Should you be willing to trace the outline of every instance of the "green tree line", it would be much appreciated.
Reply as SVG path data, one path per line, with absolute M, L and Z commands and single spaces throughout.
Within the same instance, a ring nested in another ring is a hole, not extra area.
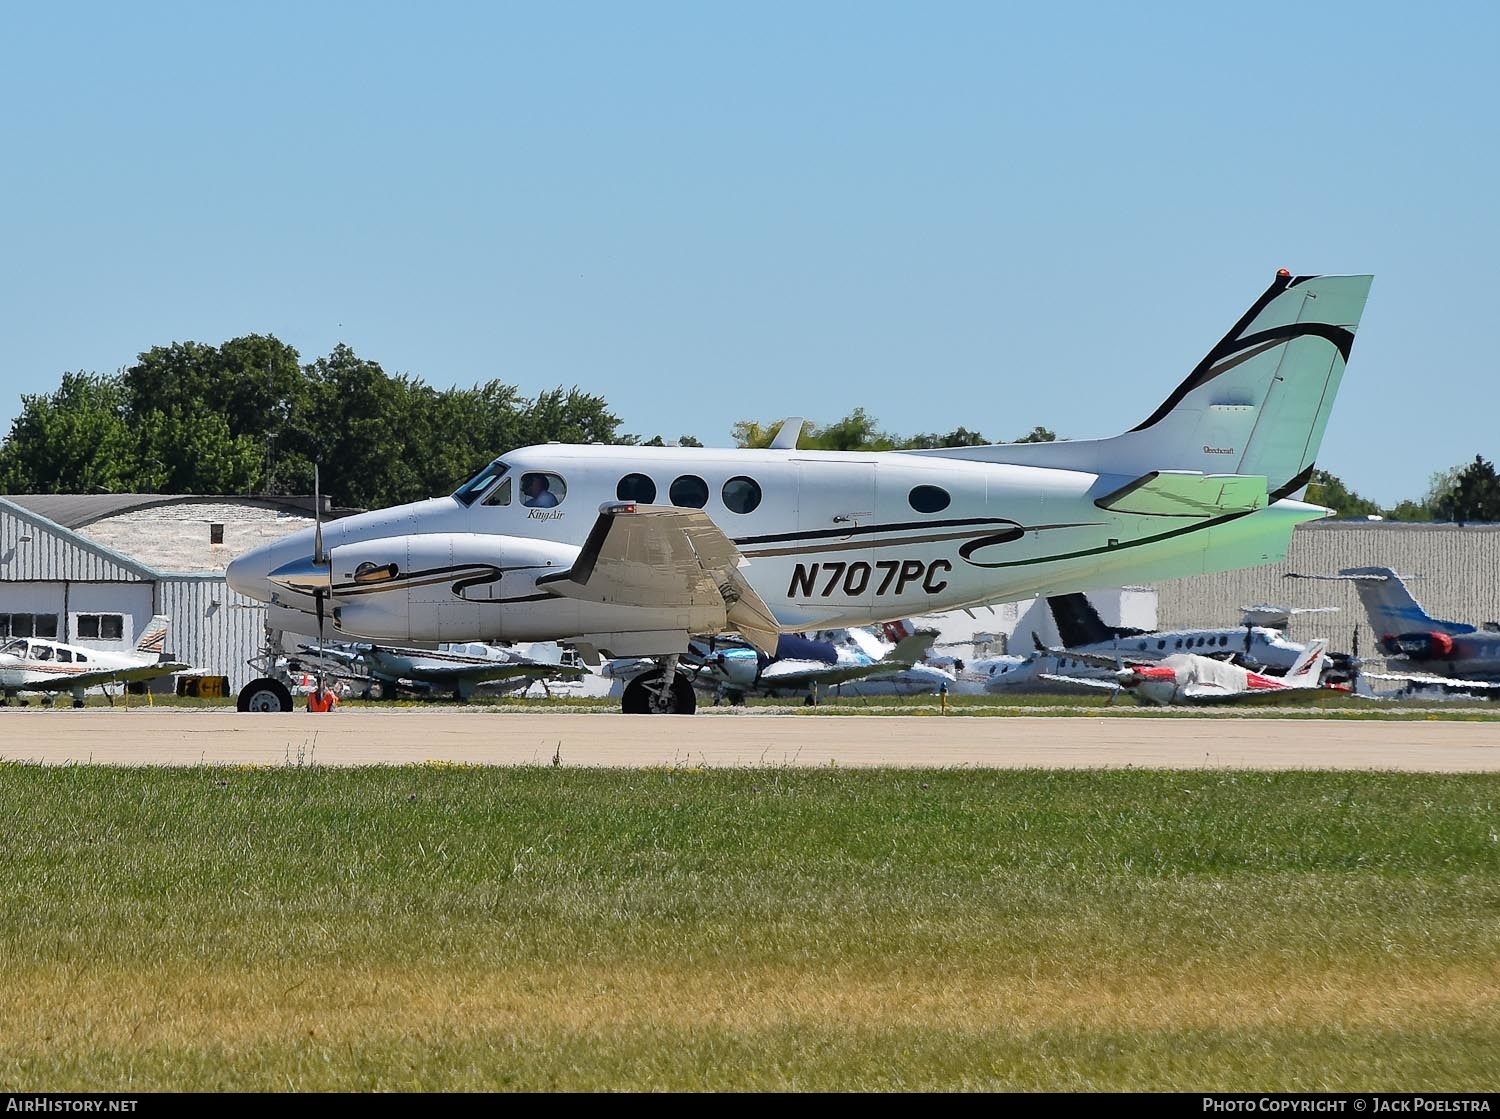
M 621 422 L 601 396 L 560 387 L 530 396 L 496 379 L 468 388 L 439 390 L 408 374 L 391 374 L 343 344 L 310 364 L 274 336 L 249 335 L 214 346 L 192 342 L 153 347 L 116 375 L 68 372 L 53 393 L 22 395 L 22 408 L 0 448 L 0 490 L 7 493 L 120 492 L 200 494 L 311 494 L 314 462 L 321 462 L 322 488 L 336 504 L 374 508 L 446 493 L 478 467 L 506 449 L 550 441 L 664 446 L 661 435 L 646 439 L 618 431 Z M 1500 481 L 1491 462 L 1479 457 L 1433 476 L 1424 495 L 1382 509 L 1324 470 L 1315 472 L 1306 497 L 1344 517 L 1382 516 L 1394 520 L 1500 521 Z M 989 438 L 962 425 L 950 432 L 903 436 L 884 430 L 860 407 L 833 424 L 804 426 L 797 445 L 805 449 L 874 451 L 985 445 Z M 731 435 L 739 447 L 769 447 L 780 424 L 746 419 L 734 424 Z M 1012 441 L 1042 443 L 1059 437 L 1039 425 Z M 678 445 L 703 446 L 692 436 L 682 435 Z

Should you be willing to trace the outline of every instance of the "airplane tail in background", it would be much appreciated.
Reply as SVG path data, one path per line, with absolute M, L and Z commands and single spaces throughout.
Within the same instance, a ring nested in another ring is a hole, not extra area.
M 925 629 L 916 631 L 896 643 L 882 659 L 882 663 L 911 665 L 915 664 L 928 654 L 938 634 L 937 630 Z
M 1309 688 L 1318 686 L 1327 657 L 1329 643 L 1327 639 L 1319 638 L 1309 642 L 1306 648 L 1285 674 L 1284 681 L 1288 687 Z
M 1075 648 L 1096 644 L 1104 644 L 1121 638 L 1139 635 L 1145 631 L 1128 627 L 1111 627 L 1104 622 L 1095 607 L 1082 592 L 1047 597 L 1047 602 L 1064 648 Z
M 1265 477 L 1264 502 L 1292 496 L 1307 486 L 1372 282 L 1372 276 L 1292 276 L 1283 270 L 1234 326 L 1148 418 L 1125 434 L 1105 439 L 938 449 L 910 453 L 1135 476 L 1166 472 Z M 1148 368 L 1139 358 L 1121 372 L 1133 381 Z
M 164 615 L 153 615 L 134 649 L 138 653 L 159 656 L 164 655 L 166 640 L 170 624 L 169 616 Z
M 1469 624 L 1436 619 L 1430 616 L 1411 594 L 1401 577 L 1390 567 L 1368 567 L 1341 569 L 1338 578 L 1352 580 L 1377 639 L 1411 632 L 1440 633 L 1451 635 L 1473 633 L 1477 627 Z

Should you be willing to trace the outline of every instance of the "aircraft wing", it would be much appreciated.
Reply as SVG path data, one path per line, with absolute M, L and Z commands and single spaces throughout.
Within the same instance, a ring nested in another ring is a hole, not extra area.
M 1124 689 L 1116 681 L 1099 678 L 1083 678 L 1050 673 L 1039 673 L 1038 678 L 1047 681 L 1118 693 Z
M 820 686 L 843 683 L 909 667 L 909 663 L 891 663 L 888 659 L 865 664 L 831 665 L 822 662 L 783 660 L 769 665 L 761 672 L 756 681 L 756 685 L 780 688 L 816 684 Z
M 405 677 L 426 682 L 443 683 L 464 680 L 476 682 L 527 677 L 540 677 L 563 676 L 575 679 L 583 674 L 583 669 L 557 664 L 527 661 L 523 662 L 497 662 L 491 665 L 424 666 Z
M 718 608 L 724 610 L 725 628 L 736 630 L 767 655 L 774 655 L 780 628 L 773 613 L 738 570 L 743 558 L 735 546 L 702 510 L 615 502 L 604 507 L 571 569 L 538 579 L 538 585 L 555 594 L 595 602 L 617 603 L 647 607 Z
M 323 647 L 304 643 L 298 645 L 299 651 L 309 657 L 324 661 L 328 661 L 347 666 L 355 666 L 363 663 L 361 652 L 329 647 Z
M 1440 685 L 1457 689 L 1491 690 L 1500 688 L 1500 682 L 1469 680 L 1423 674 L 1370 673 L 1361 671 L 1359 675 L 1363 678 L 1405 682 L 1421 684 Z
M 24 690 L 61 692 L 79 688 L 87 688 L 109 683 L 147 681 L 178 673 L 192 671 L 192 665 L 178 662 L 162 662 L 153 664 L 128 668 L 102 669 L 27 685 Z

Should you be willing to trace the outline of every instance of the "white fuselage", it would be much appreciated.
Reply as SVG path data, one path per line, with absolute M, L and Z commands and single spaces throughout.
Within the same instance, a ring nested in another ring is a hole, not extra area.
M 15 638 L 0 647 L 0 692 L 11 694 L 21 691 L 61 691 L 70 688 L 75 678 L 116 670 L 129 670 L 157 663 L 158 655 L 98 650 L 45 639 Z
M 710 632 L 703 615 L 653 609 L 651 602 L 590 602 L 549 592 L 544 578 L 570 569 L 605 504 L 625 499 L 661 505 L 698 503 L 744 558 L 741 573 L 772 611 L 782 632 L 865 624 L 1034 595 L 1181 576 L 1281 559 L 1294 524 L 1323 514 L 1316 508 L 1285 500 L 1250 514 L 1194 519 L 1105 510 L 1094 503 L 1132 480 L 1130 476 L 913 454 L 550 445 L 526 447 L 501 457 L 490 484 L 468 483 L 458 494 L 341 519 L 323 527 L 324 544 L 331 558 L 330 627 L 340 635 L 378 641 L 579 640 L 622 655 L 673 653 L 683 646 L 663 635 Z M 273 627 L 307 633 L 315 611 L 314 595 L 270 582 L 269 573 L 313 554 L 313 531 L 305 530 L 235 560 L 227 575 L 236 590 L 271 605 L 268 620 Z M 528 508 L 522 478 L 545 472 L 552 505 Z M 745 499 L 751 482 L 759 501 Z

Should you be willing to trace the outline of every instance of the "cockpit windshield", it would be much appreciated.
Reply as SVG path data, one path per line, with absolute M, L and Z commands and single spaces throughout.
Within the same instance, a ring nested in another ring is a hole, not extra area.
M 453 496 L 465 506 L 470 506 L 492 486 L 495 482 L 506 474 L 508 467 L 501 460 L 495 460 L 484 467 L 455 491 Z
M 12 655 L 24 658 L 27 654 L 27 642 L 17 638 L 0 645 L 0 653 Z

